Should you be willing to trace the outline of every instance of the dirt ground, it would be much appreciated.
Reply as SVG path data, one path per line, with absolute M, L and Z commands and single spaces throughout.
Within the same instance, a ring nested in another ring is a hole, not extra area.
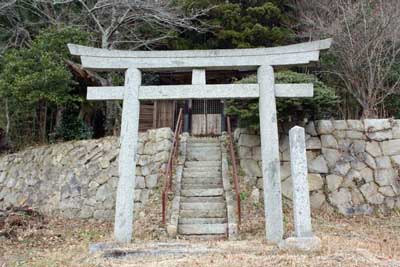
M 13 237 L 0 239 L 0 267 L 11 266 L 71 266 L 75 267 L 114 266 L 169 266 L 225 266 L 229 267 L 260 266 L 288 266 L 292 267 L 315 266 L 400 266 L 400 212 L 394 212 L 390 215 L 376 214 L 372 216 L 360 216 L 347 218 L 331 212 L 313 212 L 313 223 L 315 234 L 322 239 L 322 247 L 320 251 L 309 253 L 301 253 L 293 251 L 282 251 L 264 241 L 264 224 L 262 207 L 249 204 L 244 210 L 243 223 L 241 227 L 241 241 L 226 241 L 168 240 L 160 225 L 159 209 L 147 210 L 138 214 L 135 225 L 136 237 L 135 242 L 123 249 L 133 252 L 133 256 L 118 258 L 105 258 L 102 253 L 89 254 L 88 245 L 98 242 L 110 242 L 112 238 L 112 224 L 80 220 L 70 220 L 55 218 L 46 218 L 34 223 L 25 225 L 20 229 L 15 229 Z M 175 246 L 199 253 L 167 254 L 157 255 L 139 252 L 147 251 L 158 244 L 165 246 Z M 286 212 L 285 217 L 285 226 L 287 235 L 291 235 L 292 227 L 291 213 Z

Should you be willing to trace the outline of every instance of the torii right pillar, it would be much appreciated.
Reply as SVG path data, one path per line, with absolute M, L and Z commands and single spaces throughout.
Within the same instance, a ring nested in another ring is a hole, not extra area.
M 263 65 L 258 68 L 257 77 L 260 91 L 259 102 L 260 131 L 261 143 L 261 151 L 264 201 L 266 232 L 266 239 L 271 242 L 278 243 L 283 239 L 283 220 L 282 201 L 281 188 L 280 169 L 279 146 L 276 103 L 275 92 L 275 80 L 273 66 Z

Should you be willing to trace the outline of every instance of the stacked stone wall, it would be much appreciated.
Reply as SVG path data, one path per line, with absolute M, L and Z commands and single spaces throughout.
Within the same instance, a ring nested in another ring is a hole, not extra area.
M 341 213 L 346 215 L 361 214 L 368 214 L 377 209 L 385 211 L 400 208 L 399 170 L 400 166 L 400 121 L 388 119 L 373 119 L 364 121 L 356 120 L 323 120 L 305 124 L 308 168 L 308 175 L 311 203 L 312 208 L 319 209 L 333 207 Z M 241 168 L 246 182 L 252 188 L 252 196 L 262 196 L 259 191 L 263 188 L 261 168 L 260 138 L 257 133 L 244 129 L 236 129 L 235 136 Z M 292 196 L 292 182 L 290 170 L 290 158 L 288 132 L 290 125 L 285 125 L 280 128 L 280 149 L 282 192 L 284 198 L 291 200 Z
M 59 144 L 28 149 L 21 152 L 0 157 L 0 209 L 12 206 L 20 206 L 27 205 L 35 207 L 45 214 L 56 214 L 71 218 L 90 218 L 110 220 L 114 219 L 115 197 L 118 180 L 118 165 L 119 139 L 115 137 L 109 137 L 96 140 L 75 141 Z M 136 164 L 136 174 L 135 207 L 139 209 L 147 202 L 152 191 L 157 187 L 161 171 L 168 160 L 173 134 L 170 128 L 163 128 L 139 134 L 137 166 Z

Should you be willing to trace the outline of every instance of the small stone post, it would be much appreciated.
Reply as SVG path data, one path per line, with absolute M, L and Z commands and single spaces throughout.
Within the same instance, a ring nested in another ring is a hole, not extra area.
M 293 248 L 303 250 L 314 250 L 320 248 L 320 240 L 313 235 L 311 222 L 310 199 L 309 194 L 307 160 L 306 155 L 305 132 L 303 127 L 295 126 L 289 131 L 290 147 L 291 169 L 291 175 L 293 183 L 293 201 L 294 219 L 295 237 L 288 238 L 279 244 L 281 248 Z
M 259 103 L 260 125 L 261 149 L 264 198 L 265 219 L 266 229 L 266 240 L 278 243 L 283 239 L 283 221 L 282 202 L 279 153 L 279 144 L 275 92 L 275 84 L 274 71 L 272 66 L 259 66 L 257 76 L 260 93 Z
M 119 163 L 119 178 L 116 197 L 115 224 L 114 225 L 114 236 L 116 241 L 122 243 L 126 243 L 131 241 L 133 229 L 134 207 L 136 168 L 136 154 L 138 138 L 139 117 L 140 105 L 138 97 L 139 92 L 139 88 L 141 84 L 141 72 L 137 69 L 127 69 L 125 76 L 125 82 L 123 102 L 122 118 L 120 144 Z
M 308 176 L 306 152 L 305 137 L 305 130 L 301 127 L 295 126 L 289 131 L 290 147 L 291 168 L 291 172 L 293 184 L 293 201 L 294 217 L 295 235 L 298 237 L 308 237 L 312 236 L 311 216 L 308 181 L 307 176 Z

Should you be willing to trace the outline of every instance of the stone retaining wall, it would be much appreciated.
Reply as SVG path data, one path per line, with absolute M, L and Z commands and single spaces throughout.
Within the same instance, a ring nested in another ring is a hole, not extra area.
M 58 214 L 70 218 L 91 218 L 113 220 L 114 216 L 115 196 L 118 179 L 118 167 L 117 161 L 119 150 L 118 138 L 113 137 L 94 140 L 77 141 L 28 149 L 21 152 L 0 157 L 0 210 L 11 206 L 18 206 L 27 205 L 35 207 L 47 214 Z M 171 146 L 173 133 L 168 127 L 141 133 L 139 137 L 138 156 L 136 170 L 137 176 L 136 180 L 135 207 L 139 208 L 146 203 L 152 190 L 157 187 L 161 169 L 168 159 Z
M 386 211 L 400 207 L 399 167 L 400 163 L 400 120 L 379 119 L 381 120 L 338 120 L 334 121 L 324 120 L 305 124 L 310 195 L 312 208 L 326 208 L 333 207 L 341 213 L 346 215 L 371 213 L 375 209 Z M 240 163 L 247 184 L 253 187 L 251 195 L 257 199 L 262 189 L 260 142 L 259 135 L 246 129 L 236 129 L 235 135 Z M 280 128 L 280 146 L 282 193 L 285 199 L 292 199 L 292 181 L 290 171 L 290 160 L 288 135 L 289 125 Z

